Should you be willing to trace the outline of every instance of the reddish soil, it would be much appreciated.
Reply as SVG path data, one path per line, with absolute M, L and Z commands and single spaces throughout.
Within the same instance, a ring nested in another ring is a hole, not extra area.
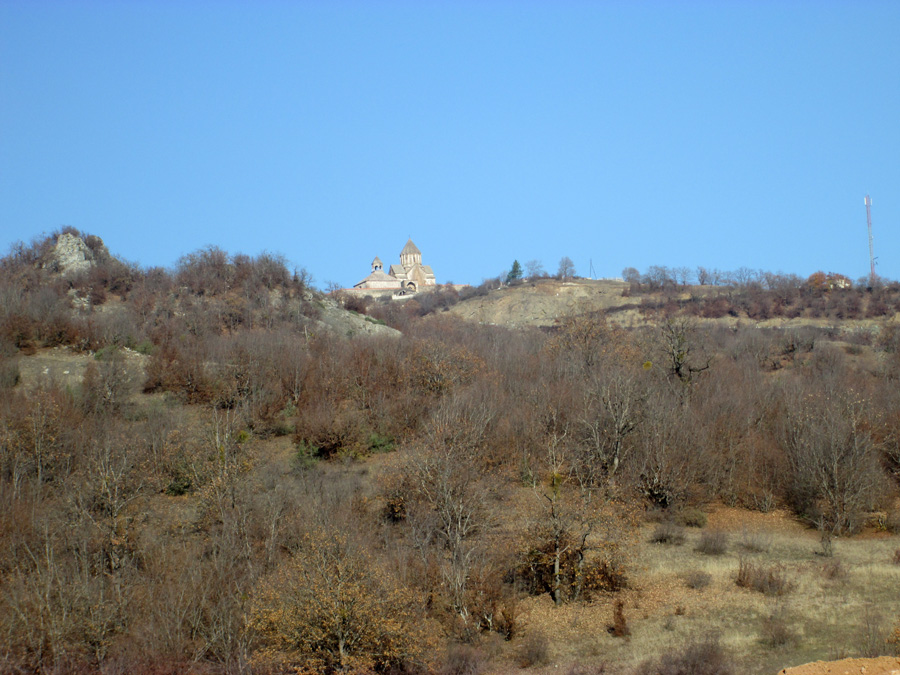
M 779 675 L 900 675 L 900 657 L 881 657 L 869 659 L 844 659 L 839 661 L 827 662 L 819 661 L 779 671 Z

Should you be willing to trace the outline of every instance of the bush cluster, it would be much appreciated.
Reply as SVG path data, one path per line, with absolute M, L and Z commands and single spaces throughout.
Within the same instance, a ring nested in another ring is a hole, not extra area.
M 782 596 L 792 592 L 794 585 L 790 580 L 784 567 L 780 565 L 765 565 L 754 563 L 742 558 L 739 562 L 739 566 L 736 578 L 736 584 L 740 587 L 756 591 L 769 596 Z

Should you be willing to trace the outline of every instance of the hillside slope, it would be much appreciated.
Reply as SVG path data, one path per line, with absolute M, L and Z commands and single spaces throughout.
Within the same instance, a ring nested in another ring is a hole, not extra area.
M 464 319 L 492 325 L 521 326 L 550 326 L 561 316 L 627 307 L 635 303 L 633 298 L 623 297 L 622 293 L 629 287 L 625 282 L 584 280 L 559 281 L 548 278 L 507 287 L 465 300 L 452 307 L 449 312 Z M 636 318 L 632 312 L 629 317 Z

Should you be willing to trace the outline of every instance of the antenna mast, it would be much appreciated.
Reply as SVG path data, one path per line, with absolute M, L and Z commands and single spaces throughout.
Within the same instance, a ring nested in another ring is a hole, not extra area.
M 870 263 L 870 286 L 874 286 L 876 277 L 872 228 L 871 211 L 871 199 L 869 195 L 866 195 L 864 200 L 866 208 L 868 232 Z

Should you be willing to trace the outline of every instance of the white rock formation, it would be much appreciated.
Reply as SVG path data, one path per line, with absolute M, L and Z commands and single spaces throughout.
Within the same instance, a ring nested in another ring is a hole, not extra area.
M 64 233 L 59 235 L 54 249 L 53 262 L 55 269 L 65 276 L 73 275 L 88 271 L 96 262 L 95 254 L 87 245 L 82 238 L 69 233 Z

